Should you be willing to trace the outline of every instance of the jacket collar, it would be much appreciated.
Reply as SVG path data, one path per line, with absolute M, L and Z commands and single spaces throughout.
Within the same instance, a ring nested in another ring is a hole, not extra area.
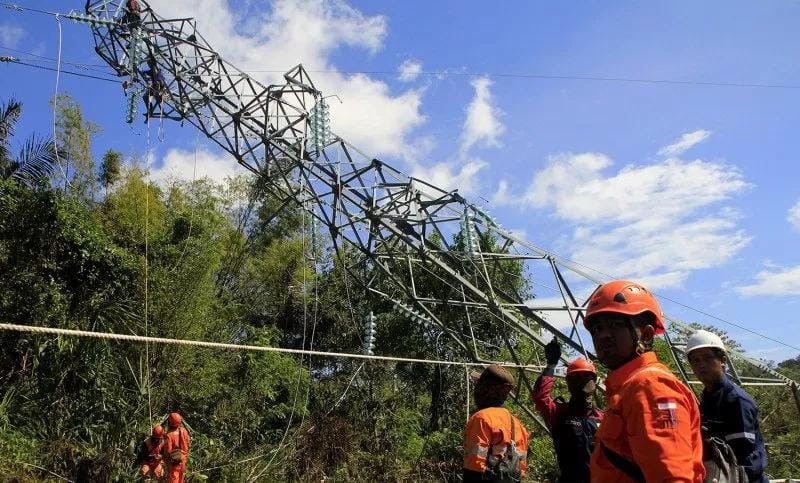
M 656 352 L 649 351 L 637 356 L 623 365 L 609 373 L 606 379 L 606 387 L 608 392 L 616 392 L 622 385 L 626 381 L 635 373 L 647 366 L 658 362 Z

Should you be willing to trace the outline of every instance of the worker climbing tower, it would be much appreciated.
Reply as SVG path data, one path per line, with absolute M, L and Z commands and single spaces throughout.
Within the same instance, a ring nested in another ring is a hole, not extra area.
M 135 93 L 148 90 L 145 59 L 153 59 L 164 76 L 162 111 L 155 116 L 193 125 L 263 181 L 265 187 L 275 198 L 299 204 L 326 230 L 329 244 L 340 254 L 349 275 L 378 300 L 449 339 L 456 355 L 464 360 L 487 361 L 486 353 L 499 348 L 512 361 L 520 365 L 537 363 L 522 342 L 543 345 L 554 337 L 574 352 L 593 358 L 581 321 L 589 295 L 604 280 L 590 270 L 530 243 L 502 226 L 482 207 L 453 192 L 409 176 L 382 160 L 367 156 L 332 131 L 329 109 L 322 94 L 301 64 L 288 70 L 279 85 L 265 85 L 224 60 L 202 36 L 192 18 L 164 19 L 141 0 L 136 11 L 129 11 L 124 0 L 88 0 L 85 17 L 92 28 L 97 52 Z M 797 400 L 797 385 L 760 362 L 734 352 L 731 376 L 741 384 L 789 384 Z M 669 316 L 667 344 L 681 375 L 690 383 L 681 345 L 689 327 Z M 530 386 L 530 378 L 520 368 L 517 379 Z M 129 105 L 129 120 L 135 113 L 135 98 Z M 363 346 L 366 353 L 372 353 L 372 342 Z M 374 338 L 374 319 L 369 331 Z

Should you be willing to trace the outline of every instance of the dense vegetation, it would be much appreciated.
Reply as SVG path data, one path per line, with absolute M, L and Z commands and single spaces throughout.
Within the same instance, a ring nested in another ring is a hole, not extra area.
M 65 96 L 58 102 L 59 153 L 50 141 L 35 138 L 25 141 L 20 155 L 12 155 L 13 129 L 23 107 L 11 101 L 0 110 L 0 316 L 2 322 L 188 339 L 349 352 L 361 351 L 362 317 L 372 309 L 378 316 L 377 352 L 409 357 L 448 359 L 457 354 L 434 330 L 415 324 L 360 289 L 334 259 L 313 243 L 308 221 L 298 209 L 277 210 L 282 204 L 259 189 L 258 179 L 231 179 L 222 186 L 203 180 L 155 186 L 134 153 L 106 152 L 96 167 L 91 143 L 100 128 L 84 119 L 79 106 Z M 195 439 L 190 460 L 191 478 L 218 481 L 274 480 L 399 481 L 456 481 L 460 478 L 461 432 L 468 412 L 464 368 L 312 358 L 264 353 L 128 343 L 0 332 L 0 475 L 26 481 L 55 480 L 57 474 L 74 481 L 80 473 L 96 481 L 131 481 L 136 444 L 148 434 L 151 423 L 178 409 L 185 417 Z M 796 411 L 785 390 L 758 393 L 770 448 L 770 472 L 780 476 L 799 475 L 800 435 Z M 556 469 L 549 439 L 530 418 L 518 411 L 533 434 L 529 464 L 531 481 L 551 479 Z M 800 379 L 800 358 L 781 364 L 788 374 Z M 534 358 L 537 350 L 520 340 L 517 352 Z M 493 334 L 477 319 L 474 326 L 490 341 Z M 492 356 L 507 357 L 499 347 Z

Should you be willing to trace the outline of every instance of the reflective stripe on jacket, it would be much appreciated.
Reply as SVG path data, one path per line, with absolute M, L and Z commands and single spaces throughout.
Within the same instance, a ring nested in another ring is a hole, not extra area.
M 591 459 L 591 481 L 606 483 L 635 481 L 610 461 L 602 449 L 602 445 L 638 466 L 647 482 L 703 482 L 705 471 L 703 466 L 699 408 L 694 393 L 685 385 L 665 366 L 659 362 L 654 352 L 647 352 L 611 372 L 606 379 L 607 410 L 596 436 L 596 447 Z
M 593 407 L 588 407 L 579 414 L 568 403 L 552 400 L 553 374 L 552 367 L 546 367 L 535 382 L 533 397 L 536 408 L 543 418 L 551 432 L 560 471 L 560 481 L 577 482 L 588 482 L 590 457 L 593 451 L 595 434 L 603 417 L 603 411 Z
M 763 474 L 767 461 L 767 457 L 759 422 L 757 406 L 751 397 L 743 389 L 724 377 L 720 383 L 710 390 L 704 390 L 700 406 L 702 425 L 707 430 L 706 435 L 716 437 L 728 443 L 736 456 L 738 464 L 744 467 L 751 482 L 765 482 L 769 480 Z
M 521 470 L 524 475 L 527 463 L 528 433 L 518 418 L 512 414 L 509 410 L 502 407 L 490 407 L 478 411 L 471 416 L 465 428 L 464 443 L 463 465 L 466 469 L 482 473 L 487 469 L 486 460 L 490 453 L 498 456 L 504 453 L 511 439 L 511 418 L 514 418 L 514 426 L 516 451 L 521 457 Z

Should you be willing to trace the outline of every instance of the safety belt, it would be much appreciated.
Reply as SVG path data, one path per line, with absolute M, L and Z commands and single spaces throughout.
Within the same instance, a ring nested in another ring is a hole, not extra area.
M 629 460 L 618 453 L 610 449 L 600 442 L 598 443 L 607 459 L 618 469 L 634 480 L 641 483 L 646 483 L 644 475 L 639 465 Z

